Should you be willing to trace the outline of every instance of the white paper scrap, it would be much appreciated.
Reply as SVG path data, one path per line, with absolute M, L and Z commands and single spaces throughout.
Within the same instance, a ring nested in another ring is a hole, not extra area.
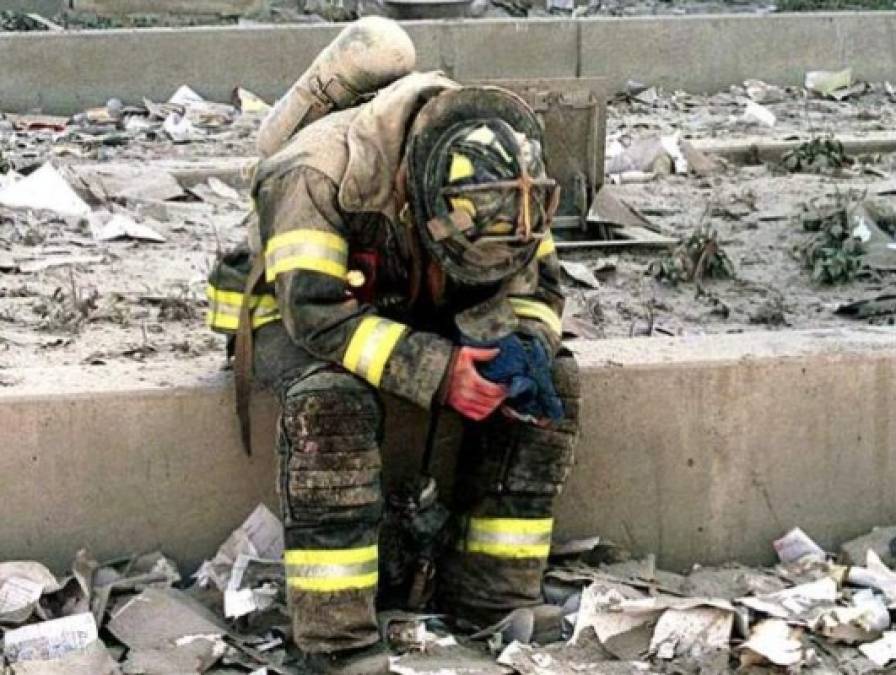
M 6 632 L 4 638 L 4 649 L 6 657 L 13 662 L 36 660 L 47 660 L 57 658 L 70 652 L 84 647 L 98 639 L 98 630 L 93 616 L 89 611 L 49 621 L 28 625 Z
M 87 217 L 91 212 L 90 206 L 78 196 L 65 179 L 51 163 L 46 163 L 29 175 L 3 188 L 0 192 L 0 204 L 12 208 L 26 208 L 51 211 L 67 216 Z

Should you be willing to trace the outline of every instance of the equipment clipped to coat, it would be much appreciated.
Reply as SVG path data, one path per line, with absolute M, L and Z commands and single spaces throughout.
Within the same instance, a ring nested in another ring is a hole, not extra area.
M 466 339 L 464 343 L 482 347 L 498 348 L 499 352 L 495 358 L 478 366 L 480 374 L 488 380 L 508 386 L 508 394 L 504 411 L 524 421 L 536 423 L 546 420 L 557 421 L 564 416 L 563 404 L 557 393 L 551 376 L 552 368 L 551 358 L 540 340 L 527 335 L 511 334 L 489 344 L 474 343 Z

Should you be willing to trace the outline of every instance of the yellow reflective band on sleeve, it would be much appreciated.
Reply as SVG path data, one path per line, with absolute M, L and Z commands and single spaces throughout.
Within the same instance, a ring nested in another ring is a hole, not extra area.
M 265 255 L 266 279 L 269 283 L 274 281 L 277 275 L 287 271 L 300 270 L 314 271 L 336 277 L 344 280 L 347 273 L 348 243 L 341 237 L 333 233 L 308 229 L 300 229 L 286 232 L 271 238 L 266 247 Z
M 206 288 L 206 295 L 209 302 L 209 308 L 207 313 L 206 322 L 209 328 L 226 331 L 236 331 L 239 325 L 239 319 L 242 307 L 243 293 L 219 290 L 209 284 Z M 252 318 L 252 327 L 256 329 L 281 318 L 278 305 L 275 296 L 268 294 L 250 296 L 250 310 Z
M 544 558 L 548 556 L 553 525 L 553 518 L 541 519 L 478 518 L 470 518 L 464 551 L 506 558 Z
M 362 377 L 375 386 L 379 386 L 385 366 L 394 349 L 407 328 L 402 324 L 374 316 L 364 317 L 353 334 L 346 350 L 342 363 L 346 369 Z
M 549 231 L 541 241 L 536 252 L 536 258 L 541 259 L 550 255 L 555 252 L 556 246 L 553 237 Z
M 376 545 L 366 547 L 347 549 L 319 550 L 294 549 L 285 551 L 284 555 L 287 583 L 291 588 L 314 592 L 330 592 L 353 589 L 371 588 L 376 586 L 378 579 L 378 549 Z
M 549 327 L 559 338 L 562 334 L 562 325 L 560 317 L 546 304 L 542 302 L 520 298 L 509 298 L 509 302 L 515 314 L 520 317 L 531 318 L 539 320 Z
M 453 154 L 449 172 L 449 181 L 451 182 L 474 176 L 474 169 L 471 160 L 462 154 Z

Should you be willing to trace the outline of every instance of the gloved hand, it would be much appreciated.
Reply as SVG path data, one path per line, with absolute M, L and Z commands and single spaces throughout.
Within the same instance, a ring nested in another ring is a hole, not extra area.
M 477 371 L 476 362 L 489 362 L 500 354 L 498 349 L 486 349 L 461 346 L 448 376 L 446 403 L 466 417 L 479 421 L 490 415 L 507 397 L 507 387 L 487 380 Z
M 558 396 L 553 383 L 551 358 L 540 340 L 531 336 L 514 334 L 505 337 L 491 345 L 499 349 L 499 355 L 489 362 L 479 366 L 479 371 L 487 380 L 507 385 L 507 403 L 504 410 L 513 416 L 534 423 L 542 423 L 546 420 L 560 420 L 564 414 L 562 402 Z

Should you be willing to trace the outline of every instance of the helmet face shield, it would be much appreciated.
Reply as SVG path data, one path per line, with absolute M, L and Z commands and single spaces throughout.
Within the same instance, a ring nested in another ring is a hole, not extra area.
M 416 223 L 428 250 L 452 278 L 467 284 L 493 283 L 512 276 L 532 260 L 539 241 L 547 234 L 559 199 L 559 189 L 556 182 L 546 176 L 541 147 L 541 129 L 533 112 L 523 101 L 509 92 L 491 88 L 467 88 L 436 99 L 434 119 L 428 118 L 426 105 L 418 117 L 419 129 L 409 144 L 409 189 Z

